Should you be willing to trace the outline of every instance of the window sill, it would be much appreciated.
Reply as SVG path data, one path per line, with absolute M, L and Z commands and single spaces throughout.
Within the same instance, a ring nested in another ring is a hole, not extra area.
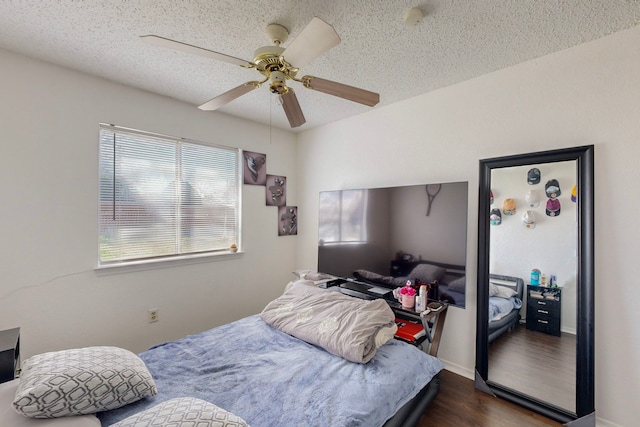
M 234 253 L 230 252 L 222 252 L 210 254 L 186 255 L 146 260 L 130 261 L 96 266 L 94 270 L 98 275 L 117 274 L 139 271 L 154 269 L 167 268 L 186 265 L 209 262 L 214 262 L 240 258 L 244 252 L 239 251 Z

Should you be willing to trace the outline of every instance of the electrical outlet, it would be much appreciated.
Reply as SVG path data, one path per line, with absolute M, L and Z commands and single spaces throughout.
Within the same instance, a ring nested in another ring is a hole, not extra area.
M 155 322 L 159 320 L 159 310 L 156 308 L 152 309 L 149 309 L 148 312 L 148 322 L 150 323 Z

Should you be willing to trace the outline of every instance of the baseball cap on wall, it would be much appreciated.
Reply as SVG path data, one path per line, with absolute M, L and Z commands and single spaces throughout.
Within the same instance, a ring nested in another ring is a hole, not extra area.
M 539 169 L 537 168 L 533 168 L 528 171 L 527 178 L 527 183 L 531 185 L 534 185 L 539 183 L 541 178 L 541 174 Z
M 492 209 L 490 212 L 490 224 L 493 225 L 500 225 L 502 221 L 502 217 L 501 213 L 499 209 Z
M 508 198 L 504 200 L 503 205 L 503 213 L 506 215 L 514 215 L 516 212 L 516 204 L 515 200 L 511 198 Z
M 525 211 L 522 217 L 522 221 L 527 229 L 531 229 L 535 228 L 536 225 L 535 220 L 535 213 L 532 211 Z
M 551 217 L 555 217 L 560 215 L 561 207 L 559 199 L 551 198 L 547 200 L 546 209 L 546 215 Z
M 560 196 L 561 192 L 560 185 L 557 179 L 550 179 L 545 185 L 545 191 L 547 195 L 547 197 L 552 198 L 556 198 Z
M 529 190 L 526 195 L 525 198 L 528 207 L 530 207 L 534 208 L 539 206 L 539 200 L 537 192 L 534 190 Z

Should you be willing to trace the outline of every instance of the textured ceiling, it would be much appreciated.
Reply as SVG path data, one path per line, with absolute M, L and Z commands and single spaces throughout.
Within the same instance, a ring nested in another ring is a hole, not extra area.
M 256 48 L 270 43 L 263 31 L 268 23 L 278 23 L 289 29 L 290 35 L 286 47 L 315 15 L 332 25 L 343 40 L 340 44 L 302 69 L 300 75 L 309 74 L 377 92 L 382 96 L 379 106 L 386 105 L 614 33 L 640 24 L 640 2 L 636 0 L 365 0 L 129 0 L 15 0 L 0 2 L 0 48 L 26 55 L 187 102 L 200 114 L 217 114 L 196 110 L 197 106 L 227 90 L 261 76 L 256 71 L 143 43 L 138 36 L 154 34 L 251 61 Z M 307 121 L 299 130 L 304 130 L 368 111 L 368 107 L 304 88 L 292 82 Z M 264 85 L 218 111 L 286 129 L 290 126 L 281 108 Z M 417 6 L 426 14 L 417 26 L 404 24 L 404 13 Z

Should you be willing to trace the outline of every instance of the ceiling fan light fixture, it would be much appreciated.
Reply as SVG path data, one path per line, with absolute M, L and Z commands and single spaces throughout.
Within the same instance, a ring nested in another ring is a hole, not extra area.
M 271 83 L 269 88 L 272 93 L 282 95 L 288 93 L 289 89 L 286 85 L 286 77 L 284 73 L 279 71 L 272 71 L 270 74 Z

